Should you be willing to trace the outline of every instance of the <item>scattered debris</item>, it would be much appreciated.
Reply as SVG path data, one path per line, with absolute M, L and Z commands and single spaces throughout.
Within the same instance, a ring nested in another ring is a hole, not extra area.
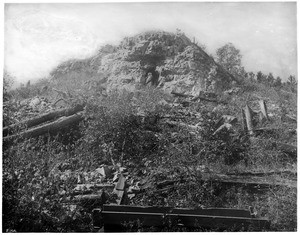
M 113 192 L 116 194 L 117 194 L 117 204 L 120 205 L 122 203 L 124 194 L 125 193 L 126 179 L 123 175 L 124 174 L 120 174 L 119 179 L 117 183 Z
M 105 165 L 101 167 L 96 169 L 97 172 L 101 174 L 104 178 L 110 178 L 112 175 L 112 167 L 110 167 L 106 165 Z
M 215 135 L 221 131 L 225 129 L 225 130 L 229 130 L 232 129 L 233 125 L 235 125 L 237 123 L 238 119 L 236 117 L 228 115 L 223 115 L 219 120 L 216 125 L 217 130 L 212 134 Z

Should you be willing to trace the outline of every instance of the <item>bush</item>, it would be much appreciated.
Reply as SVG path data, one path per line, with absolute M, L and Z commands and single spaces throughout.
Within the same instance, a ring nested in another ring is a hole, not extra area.
M 63 203 L 64 199 L 70 196 L 73 189 L 77 182 L 77 176 L 71 172 L 59 170 L 59 166 L 71 157 L 63 151 L 64 147 L 59 143 L 54 141 L 45 143 L 44 140 L 29 140 L 14 146 L 5 152 L 3 156 L 3 232 L 13 231 L 22 232 L 53 232 L 76 231 L 87 231 L 87 228 L 91 222 L 91 218 L 82 211 L 76 208 L 75 209 Z M 85 227 L 79 227 L 86 223 Z
M 144 95 L 125 92 L 120 94 L 115 92 L 100 102 L 96 100 L 88 103 L 86 107 L 85 114 L 87 120 L 83 128 L 85 137 L 82 139 L 84 144 L 91 153 L 93 155 L 108 160 L 112 159 L 121 163 L 124 160 L 139 160 L 143 155 L 144 157 L 157 150 L 157 139 L 155 135 L 146 128 L 150 128 L 153 129 L 158 128 L 159 111 L 157 111 L 159 108 L 155 101 L 143 102 L 144 106 L 138 104 L 144 99 L 148 99 Z

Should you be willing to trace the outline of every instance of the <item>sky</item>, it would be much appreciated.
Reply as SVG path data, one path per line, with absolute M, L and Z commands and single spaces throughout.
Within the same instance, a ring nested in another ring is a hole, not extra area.
M 177 27 L 190 38 L 195 38 L 197 42 L 206 46 L 207 53 L 214 55 L 217 49 L 230 42 L 242 52 L 242 64 L 246 70 L 256 72 L 261 71 L 267 74 L 271 71 L 275 77 L 279 76 L 285 81 L 289 75 L 297 75 L 297 8 L 295 2 L 234 2 L 230 3 L 218 2 L 179 2 L 175 3 L 167 2 L 137 3 L 50 3 L 18 4 L 6 3 L 4 10 L 4 67 L 7 72 L 14 76 L 17 82 L 24 82 L 47 76 L 52 69 L 64 61 L 73 58 L 86 58 L 96 53 L 100 46 L 108 43 L 116 46 L 125 36 L 133 36 L 144 31 L 154 29 L 175 32 Z

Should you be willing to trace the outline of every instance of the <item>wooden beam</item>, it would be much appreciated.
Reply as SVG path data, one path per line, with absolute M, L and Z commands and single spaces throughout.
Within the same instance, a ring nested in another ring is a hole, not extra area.
M 253 125 L 252 121 L 253 117 L 252 116 L 252 111 L 248 105 L 247 104 L 243 110 L 245 115 L 246 124 L 247 126 L 247 130 L 250 135 L 253 135 L 254 134 L 253 129 Z
M 117 204 L 120 205 L 123 201 L 125 192 L 126 182 L 126 178 L 122 175 L 124 174 L 120 174 L 119 179 L 113 191 L 113 193 L 117 194 Z
M 175 226 L 179 224 L 185 227 L 194 228 L 198 228 L 202 227 L 207 228 L 226 229 L 233 228 L 233 227 L 238 229 L 243 227 L 246 228 L 250 226 L 255 230 L 259 231 L 269 226 L 269 221 L 265 219 L 252 218 L 251 214 L 248 210 L 232 209 L 219 208 L 197 209 L 186 209 L 166 207 L 142 207 L 126 206 L 104 205 L 101 213 L 103 218 L 104 228 L 105 231 L 114 231 L 116 232 L 121 230 L 126 231 L 126 227 L 122 226 L 126 223 L 132 222 L 133 223 L 139 221 L 140 227 L 164 227 L 166 223 L 170 223 Z
M 268 113 L 267 112 L 267 108 L 266 104 L 264 100 L 259 100 L 260 110 L 263 116 L 263 118 L 266 118 L 264 119 L 269 120 Z

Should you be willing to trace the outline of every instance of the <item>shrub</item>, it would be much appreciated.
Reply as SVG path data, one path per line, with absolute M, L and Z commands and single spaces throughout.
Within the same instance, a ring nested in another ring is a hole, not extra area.
M 91 222 L 91 218 L 79 209 L 70 207 L 63 203 L 66 198 L 70 196 L 73 189 L 77 181 L 77 176 L 70 172 L 58 170 L 60 165 L 70 157 L 63 151 L 64 147 L 59 143 L 54 141 L 45 143 L 44 140 L 29 140 L 12 147 L 5 152 L 3 156 L 3 232 L 13 231 L 22 232 L 56 232 L 88 230 L 87 228 Z M 85 228 L 79 227 L 86 222 Z

